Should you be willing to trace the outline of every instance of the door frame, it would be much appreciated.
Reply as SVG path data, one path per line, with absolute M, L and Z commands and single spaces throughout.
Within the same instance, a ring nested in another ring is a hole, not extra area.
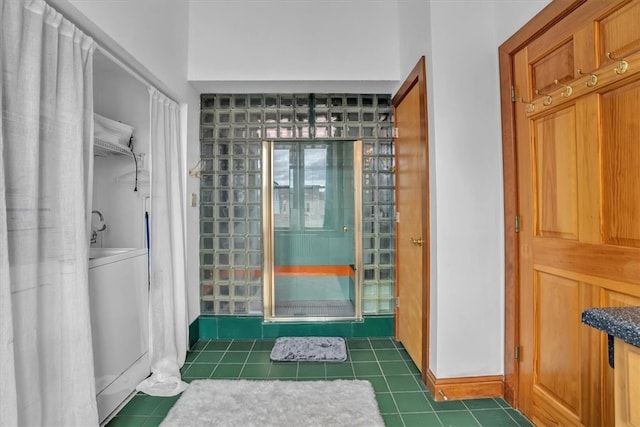
M 396 108 L 416 84 L 419 88 L 420 107 L 420 139 L 423 143 L 424 163 L 421 180 L 422 193 L 420 201 L 423 208 L 422 215 L 422 234 L 424 242 L 421 248 L 423 261 L 422 276 L 422 337 L 422 367 L 421 377 L 424 384 L 428 384 L 429 363 L 429 348 L 430 336 L 429 332 L 430 306 L 430 216 L 429 203 L 430 199 L 429 192 L 429 159 L 427 97 L 426 62 L 425 57 L 421 56 L 418 62 L 409 74 L 392 99 L 395 127 L 395 114 Z M 395 313 L 395 336 L 398 337 L 398 326 L 400 315 L 398 306 L 396 304 Z M 396 271 L 402 258 L 397 250 L 395 255 Z M 399 293 L 399 281 L 396 275 L 395 295 L 397 300 Z M 396 240 L 398 235 L 398 224 L 396 220 Z
M 504 398 L 513 408 L 519 408 L 519 367 L 516 358 L 516 349 L 519 343 L 519 273 L 518 269 L 519 241 L 516 226 L 518 211 L 518 178 L 515 130 L 515 105 L 520 102 L 521 95 L 513 91 L 514 69 L 513 56 L 529 42 L 582 5 L 587 0 L 554 0 L 543 9 L 519 30 L 499 47 L 500 100 L 502 125 L 502 147 L 503 163 L 505 274 L 504 387 Z
M 362 159 L 363 143 L 362 139 L 334 139 L 330 142 L 353 144 L 354 156 L 353 172 L 354 178 L 354 262 L 355 269 L 354 276 L 354 315 L 330 317 L 320 316 L 288 317 L 275 315 L 275 270 L 274 266 L 275 256 L 275 227 L 273 221 L 273 150 L 276 143 L 281 142 L 305 143 L 311 141 L 306 141 L 283 139 L 271 140 L 263 140 L 261 144 L 261 162 L 262 166 L 261 175 L 262 209 L 262 238 L 263 260 L 262 264 L 263 294 L 263 322 L 322 322 L 345 321 L 362 321 L 363 270 L 362 229 L 363 225 L 362 196 Z

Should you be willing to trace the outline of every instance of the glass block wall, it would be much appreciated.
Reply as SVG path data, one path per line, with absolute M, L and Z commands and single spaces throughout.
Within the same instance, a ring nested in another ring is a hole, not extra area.
M 260 315 L 262 311 L 261 173 L 261 140 L 303 140 L 316 139 L 363 140 L 363 261 L 364 267 L 363 314 L 393 314 L 394 276 L 394 194 L 391 95 L 382 94 L 203 94 L 201 98 L 201 164 L 200 257 L 201 313 L 208 314 Z

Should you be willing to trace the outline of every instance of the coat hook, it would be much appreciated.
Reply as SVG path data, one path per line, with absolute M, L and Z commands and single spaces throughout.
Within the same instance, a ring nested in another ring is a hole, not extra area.
M 628 67 L 628 63 L 624 60 L 620 60 L 619 65 L 619 67 L 614 69 L 614 72 L 619 75 L 624 73 L 627 71 Z M 611 52 L 606 52 L 606 57 L 610 60 L 617 60 L 613 56 Z
M 520 102 L 526 104 L 527 104 L 527 109 L 524 111 L 527 113 L 533 113 L 535 110 L 535 105 L 531 101 L 527 101 L 522 98 L 520 98 Z
M 596 85 L 598 80 L 597 75 L 593 74 L 590 74 L 590 79 L 586 82 L 586 86 L 588 87 L 592 87 Z M 578 69 L 577 71 L 579 75 L 583 75 L 586 73 L 583 73 L 582 69 Z
M 564 92 L 560 95 L 563 97 L 568 97 L 572 95 L 573 89 L 570 85 L 565 85 L 565 92 Z M 562 85 L 561 82 L 560 84 L 557 78 L 554 82 L 557 85 Z
M 546 106 L 552 105 L 553 99 L 551 95 L 547 95 L 545 99 L 545 101 L 543 101 L 543 105 Z
M 619 67 L 614 69 L 615 73 L 619 75 L 624 73 L 626 72 L 628 68 L 628 64 L 626 61 L 622 60 L 619 64 Z

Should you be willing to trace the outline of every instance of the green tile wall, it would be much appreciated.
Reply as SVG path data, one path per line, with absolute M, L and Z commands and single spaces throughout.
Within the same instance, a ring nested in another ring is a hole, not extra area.
M 359 322 L 349 321 L 323 322 L 286 322 L 270 323 L 264 322 L 261 316 L 236 316 L 202 315 L 197 320 L 198 328 L 190 328 L 190 343 L 199 339 L 253 339 L 276 338 L 282 336 L 339 336 L 347 338 L 362 337 L 390 337 L 394 335 L 394 316 L 365 316 L 363 321 Z M 197 330 L 200 335 L 193 337 L 191 333 Z
M 189 326 L 189 348 L 192 348 L 195 343 L 197 342 L 200 337 L 200 333 L 199 326 L 200 325 L 199 318 L 198 318 L 192 322 Z

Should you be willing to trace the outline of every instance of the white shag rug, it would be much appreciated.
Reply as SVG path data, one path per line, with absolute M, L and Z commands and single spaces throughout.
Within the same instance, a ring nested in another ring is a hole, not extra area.
M 341 426 L 383 427 L 384 423 L 379 411 L 373 388 L 368 381 L 358 380 L 306 381 L 197 380 L 192 382 L 187 389 L 171 409 L 162 423 L 161 427 L 196 427 L 213 425 L 223 427 L 284 427 L 297 426 L 320 427 Z

